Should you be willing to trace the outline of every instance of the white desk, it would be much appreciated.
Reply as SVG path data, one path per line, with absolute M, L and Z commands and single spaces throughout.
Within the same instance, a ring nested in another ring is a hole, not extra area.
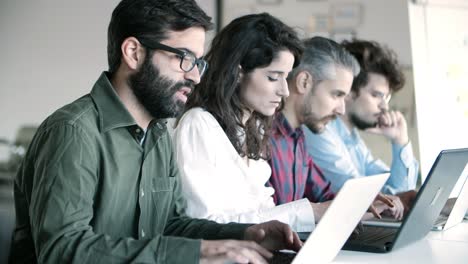
M 430 232 L 423 240 L 411 244 L 400 249 L 396 249 L 389 253 L 370 253 L 354 251 L 349 251 L 341 250 L 333 263 L 388 263 L 435 264 L 468 264 L 468 221 L 465 221 L 445 231 Z
M 465 220 L 465 221 L 445 231 L 439 232 L 430 232 L 427 237 L 428 239 L 433 240 L 454 241 L 463 242 L 468 243 L 468 220 Z M 468 252 L 468 247 L 467 250 Z

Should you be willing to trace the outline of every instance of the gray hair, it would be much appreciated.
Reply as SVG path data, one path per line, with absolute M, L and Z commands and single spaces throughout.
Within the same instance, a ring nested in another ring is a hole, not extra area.
M 290 73 L 289 78 L 295 77 L 300 72 L 306 70 L 312 75 L 315 83 L 324 80 L 334 80 L 336 75 L 336 68 L 341 67 L 349 70 L 353 73 L 353 77 L 356 77 L 360 71 L 360 67 L 357 61 L 344 47 L 332 40 L 321 37 L 315 37 L 303 40 L 304 48 L 304 52 L 301 59 L 301 63 Z

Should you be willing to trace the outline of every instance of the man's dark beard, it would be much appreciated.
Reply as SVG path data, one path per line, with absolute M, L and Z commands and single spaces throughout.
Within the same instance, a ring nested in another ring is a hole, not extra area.
M 358 128 L 358 129 L 363 130 L 370 128 L 373 128 L 377 126 L 377 122 L 373 122 L 371 123 L 363 120 L 356 115 L 352 113 L 350 113 L 349 116 L 351 123 Z
M 181 113 L 184 108 L 185 103 L 174 98 L 174 94 L 183 87 L 188 87 L 194 90 L 194 83 L 190 81 L 176 82 L 160 75 L 160 71 L 155 67 L 153 65 L 151 60 L 152 56 L 147 56 L 140 70 L 129 77 L 128 84 L 138 100 L 153 118 L 157 119 L 175 117 Z
M 314 84 L 306 99 L 303 104 L 302 109 L 302 113 L 304 120 L 304 125 L 315 134 L 319 134 L 323 132 L 327 123 L 337 117 L 336 115 L 331 115 L 321 118 L 322 119 L 315 118 L 316 116 L 313 112 L 310 106 L 308 105 L 311 100 L 311 97 L 315 95 L 314 94 L 315 88 L 317 84 Z M 323 122 L 323 127 L 318 124 L 322 124 Z
M 320 127 L 318 127 L 315 123 L 305 123 L 306 127 L 310 130 L 315 134 L 319 134 L 324 130 Z

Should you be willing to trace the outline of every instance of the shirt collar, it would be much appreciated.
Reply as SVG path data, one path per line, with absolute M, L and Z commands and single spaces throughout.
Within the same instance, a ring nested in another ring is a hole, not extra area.
M 330 126 L 335 126 L 335 128 L 339 135 L 345 142 L 350 143 L 354 143 L 358 141 L 359 137 L 359 136 L 358 132 L 356 128 L 354 128 L 350 131 L 345 124 L 341 117 L 339 117 L 330 123 Z
M 120 99 L 112 85 L 108 77 L 108 72 L 103 72 L 93 87 L 91 92 L 91 96 L 96 106 L 99 116 L 100 128 L 102 132 L 106 132 L 109 130 L 120 127 L 124 127 L 136 125 L 136 122 Z
M 303 132 L 301 128 L 301 127 L 296 128 L 296 129 L 292 128 L 282 112 L 278 112 L 275 116 L 275 118 L 273 122 L 273 128 L 276 133 L 279 133 L 283 135 L 283 136 L 287 136 L 292 137 L 301 136 Z

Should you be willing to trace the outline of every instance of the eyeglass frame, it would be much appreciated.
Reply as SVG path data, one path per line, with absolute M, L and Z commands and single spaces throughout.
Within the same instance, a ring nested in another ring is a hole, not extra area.
M 200 78 L 203 76 L 208 68 L 208 62 L 203 59 L 199 58 L 196 57 L 192 52 L 179 49 L 168 46 L 158 42 L 151 42 L 151 44 L 146 41 L 137 38 L 140 43 L 145 47 L 154 50 L 162 50 L 170 52 L 176 54 L 180 56 L 180 69 L 185 72 L 190 72 L 196 65 L 199 72 Z M 184 69 L 182 65 L 186 56 L 193 56 L 195 59 L 190 68 L 191 69 Z M 202 69 L 197 65 L 205 65 Z
M 370 90 L 366 90 L 371 96 L 379 98 L 381 102 L 384 102 L 388 105 L 392 97 L 392 93 L 391 92 L 386 95 L 383 93 L 379 91 L 374 90 L 368 91 Z

